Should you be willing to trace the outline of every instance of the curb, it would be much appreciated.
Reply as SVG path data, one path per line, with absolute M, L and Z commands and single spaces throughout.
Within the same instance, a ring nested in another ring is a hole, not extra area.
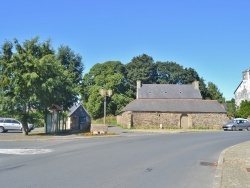
M 215 175 L 214 181 L 213 188 L 220 188 L 221 186 L 222 175 L 223 169 L 224 155 L 226 152 L 230 147 L 225 149 L 221 152 L 221 153 L 219 157 L 218 164 Z

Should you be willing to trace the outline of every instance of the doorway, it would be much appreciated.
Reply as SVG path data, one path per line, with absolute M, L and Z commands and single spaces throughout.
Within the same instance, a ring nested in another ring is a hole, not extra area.
M 187 129 L 188 127 L 188 115 L 186 114 L 182 114 L 180 118 L 180 128 Z

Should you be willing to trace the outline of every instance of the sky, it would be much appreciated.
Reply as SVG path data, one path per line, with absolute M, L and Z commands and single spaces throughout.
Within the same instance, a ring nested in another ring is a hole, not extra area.
M 15 37 L 20 42 L 39 36 L 40 43 L 48 39 L 52 39 L 52 46 L 56 49 L 61 45 L 67 45 L 76 53 L 82 56 L 85 68 L 84 74 L 89 72 L 93 65 L 110 61 L 119 61 L 124 64 L 128 63 L 135 57 L 144 54 L 151 56 L 156 61 L 171 61 L 179 64 L 186 68 L 194 68 L 206 83 L 213 82 L 228 101 L 234 98 L 234 92 L 242 80 L 242 72 L 250 68 L 250 0 L 244 0 L 124 0 L 21 0 L 0 0 L 0 46 L 7 40 L 12 42 Z

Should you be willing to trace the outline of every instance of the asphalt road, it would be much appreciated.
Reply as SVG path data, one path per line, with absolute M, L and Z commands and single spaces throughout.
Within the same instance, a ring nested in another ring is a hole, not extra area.
M 246 131 L 241 131 L 237 132 L 223 132 L 189 133 L 161 134 L 148 134 L 128 133 L 127 136 L 103 138 L 94 138 L 67 140 L 29 141 L 22 141 L 0 142 L 0 186 L 6 188 L 27 187 L 54 187 L 52 188 L 61 187 L 116 188 L 120 188 L 124 187 L 135 188 L 180 187 L 191 188 L 200 187 L 207 188 L 212 188 L 216 168 L 213 164 L 217 162 L 220 154 L 227 147 L 249 140 L 250 136 L 250 132 Z

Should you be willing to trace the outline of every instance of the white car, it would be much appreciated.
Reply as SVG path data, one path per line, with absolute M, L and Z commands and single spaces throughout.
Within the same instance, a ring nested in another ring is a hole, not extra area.
M 0 133 L 7 132 L 9 130 L 18 130 L 22 131 L 22 126 L 21 122 L 18 121 L 18 120 L 11 118 L 0 118 Z M 29 132 L 34 129 L 34 125 L 32 124 L 28 124 Z

